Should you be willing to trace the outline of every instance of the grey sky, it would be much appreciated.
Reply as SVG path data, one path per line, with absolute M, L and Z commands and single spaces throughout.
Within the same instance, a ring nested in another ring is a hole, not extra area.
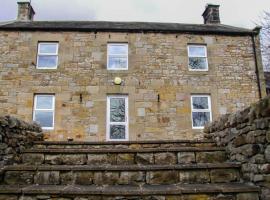
M 36 12 L 35 20 L 95 20 L 118 21 L 143 21 L 166 22 L 189 23 L 202 23 L 203 21 L 201 15 L 207 2 L 221 5 L 220 6 L 221 23 L 225 24 L 243 27 L 251 28 L 255 27 L 254 23 L 264 11 L 270 11 L 270 0 L 32 0 L 32 4 Z M 0 0 L 0 21 L 15 20 L 17 13 L 17 0 Z

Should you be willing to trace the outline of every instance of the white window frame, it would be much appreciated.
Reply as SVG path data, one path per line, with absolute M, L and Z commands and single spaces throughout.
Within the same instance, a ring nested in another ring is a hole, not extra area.
M 189 71 L 207 71 L 209 70 L 208 63 L 207 47 L 206 45 L 198 45 L 194 44 L 190 44 L 187 46 L 188 54 L 188 67 Z M 200 58 L 205 58 L 206 60 L 206 68 L 204 69 L 191 69 L 189 63 L 189 58 L 193 58 L 191 57 Z M 205 55 L 206 56 L 190 56 L 190 51 L 189 47 L 204 47 Z
M 53 126 L 51 127 L 42 127 L 42 129 L 47 130 L 52 130 L 54 129 L 55 121 L 55 95 L 53 94 L 35 94 L 34 99 L 34 106 L 33 117 L 33 121 L 35 121 L 36 113 L 36 111 L 53 111 Z M 37 100 L 38 96 L 47 96 L 52 97 L 52 108 L 50 109 L 39 109 L 35 108 L 37 107 Z
M 107 110 L 106 131 L 106 140 L 109 141 L 128 141 L 129 139 L 129 122 L 128 105 L 128 95 L 108 95 L 107 98 Z M 110 119 L 110 99 L 113 98 L 124 98 L 125 100 L 125 122 L 111 122 Z M 110 136 L 110 125 L 125 125 L 125 139 L 111 139 Z
M 36 68 L 39 69 L 57 69 L 58 65 L 58 55 L 59 43 L 57 42 L 38 42 L 38 48 L 37 59 L 37 63 Z M 39 67 L 39 56 L 56 56 L 56 66 L 50 67 Z M 56 52 L 54 53 L 40 53 L 40 46 L 43 44 L 55 44 L 56 46 Z
M 129 58 L 128 54 L 129 56 L 129 50 L 128 45 L 129 47 L 128 43 L 108 43 L 107 46 L 107 70 L 128 70 L 129 66 L 129 61 L 128 56 Z M 110 55 L 115 56 L 126 56 L 127 61 L 127 65 L 126 68 L 110 68 L 109 65 L 109 59 Z M 126 46 L 127 50 L 127 54 L 110 54 L 109 49 L 110 46 Z
M 213 121 L 212 120 L 212 116 L 211 101 L 211 96 L 209 95 L 191 95 L 191 115 L 192 129 L 202 129 L 205 127 L 203 126 L 198 127 L 200 126 L 198 126 L 194 127 L 193 122 L 193 112 L 209 112 L 210 114 L 210 120 L 209 122 Z M 194 109 L 193 106 L 193 97 L 207 97 L 208 99 L 208 109 Z

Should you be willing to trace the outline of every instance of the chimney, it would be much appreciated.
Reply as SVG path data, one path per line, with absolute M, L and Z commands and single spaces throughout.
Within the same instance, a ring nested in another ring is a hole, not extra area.
M 204 24 L 220 24 L 219 7 L 219 5 L 209 4 L 207 4 L 205 8 L 205 10 L 202 15 L 204 19 Z
M 17 1 L 18 7 L 18 11 L 17 20 L 20 21 L 33 21 L 33 20 L 35 13 L 35 12 L 31 5 L 31 1 L 29 0 L 19 0 Z

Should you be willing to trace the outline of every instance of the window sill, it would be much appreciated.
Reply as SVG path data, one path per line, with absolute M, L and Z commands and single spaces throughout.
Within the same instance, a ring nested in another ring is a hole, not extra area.
M 49 72 L 54 72 L 60 70 L 58 68 L 54 68 L 50 69 L 46 68 L 47 69 L 35 68 L 36 71 L 41 72 L 46 72 L 44 73 Z
M 187 73 L 189 75 L 209 75 L 209 73 L 210 75 L 209 70 L 205 71 L 192 71 L 188 70 Z

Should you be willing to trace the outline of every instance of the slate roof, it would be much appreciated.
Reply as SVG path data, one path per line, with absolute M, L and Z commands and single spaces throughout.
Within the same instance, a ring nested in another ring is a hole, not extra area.
M 35 21 L 27 22 L 13 21 L 0 24 L 0 30 L 8 30 L 31 31 L 71 31 L 94 32 L 139 32 L 172 33 L 186 33 L 215 34 L 238 35 L 250 35 L 257 34 L 257 32 L 253 30 L 249 29 L 241 28 L 220 24 L 193 24 L 171 23 L 142 22 L 119 22 L 97 21 Z

